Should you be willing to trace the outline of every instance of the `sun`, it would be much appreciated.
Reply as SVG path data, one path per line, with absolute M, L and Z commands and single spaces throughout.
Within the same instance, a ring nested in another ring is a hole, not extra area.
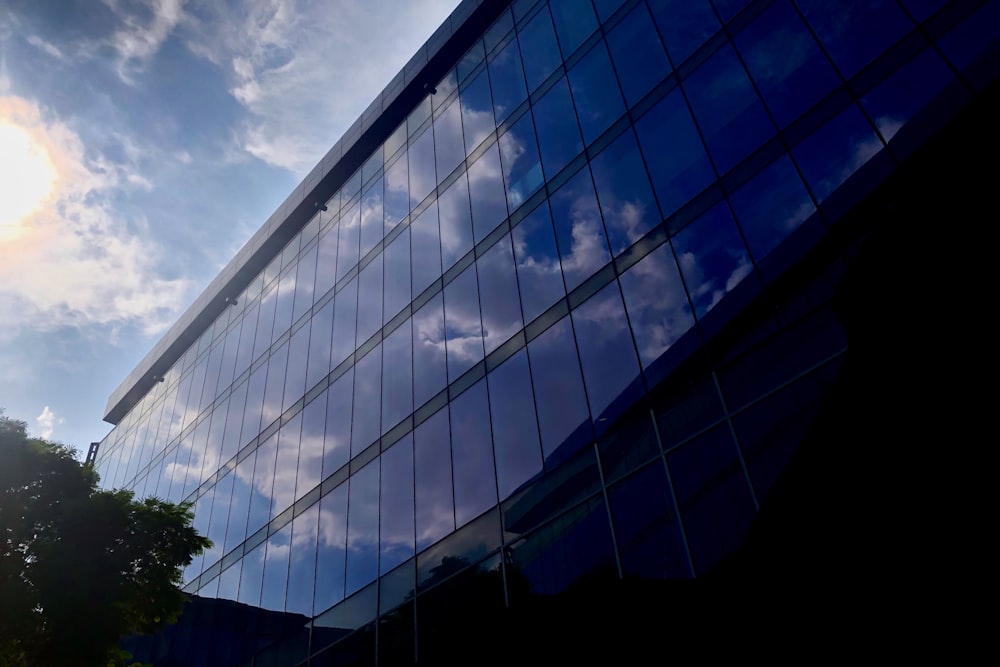
M 0 120 L 0 242 L 18 238 L 25 220 L 42 206 L 54 189 L 57 179 L 57 171 L 45 147 L 34 140 L 26 130 L 5 120 Z

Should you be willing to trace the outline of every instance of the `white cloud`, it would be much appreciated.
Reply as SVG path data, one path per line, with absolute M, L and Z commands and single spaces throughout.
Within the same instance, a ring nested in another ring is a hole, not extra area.
M 64 419 L 57 417 L 47 404 L 43 409 L 42 413 L 36 417 L 36 422 L 40 425 L 41 430 L 39 434 L 42 439 L 50 440 L 53 436 L 56 424 L 63 423 Z
M 144 219 L 125 220 L 114 211 L 112 197 L 124 186 L 149 187 L 148 182 L 130 167 L 119 167 L 100 156 L 90 156 L 79 136 L 68 125 L 50 115 L 36 103 L 16 96 L 0 97 L 0 121 L 26 132 L 37 151 L 45 156 L 55 173 L 54 186 L 35 211 L 6 227 L 0 237 L 0 305 L 7 314 L 3 329 L 49 331 L 66 326 L 136 324 L 148 334 L 156 333 L 170 323 L 188 297 L 188 281 L 164 279 L 157 274 L 158 249 L 140 233 L 146 223 Z
M 64 53 L 55 45 L 35 35 L 31 35 L 26 38 L 28 43 L 52 57 L 64 62 L 67 59 Z
M 131 82 L 133 71 L 143 66 L 147 60 L 156 54 L 164 42 L 182 19 L 184 0 L 144 0 L 137 9 L 133 6 L 125 7 L 120 0 L 104 0 L 105 4 L 119 17 L 123 25 L 111 36 L 110 43 L 117 52 L 119 57 L 117 68 L 119 74 L 124 81 Z

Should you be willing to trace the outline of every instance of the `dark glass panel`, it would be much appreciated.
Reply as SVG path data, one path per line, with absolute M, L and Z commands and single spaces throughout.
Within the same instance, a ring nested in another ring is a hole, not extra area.
M 634 347 L 628 325 L 617 282 L 612 282 L 575 310 L 572 314 L 590 407 L 599 433 L 609 427 L 623 410 L 632 404 L 642 394 L 642 385 Z
M 250 365 L 254 357 L 253 352 L 255 335 L 257 324 L 259 304 L 255 303 L 249 307 L 243 317 L 242 323 L 240 327 L 240 337 L 239 346 L 234 373 L 234 377 L 239 377 Z
M 412 272 L 412 289 L 411 296 L 416 297 L 434 281 L 442 273 L 441 260 L 441 242 L 438 218 L 438 201 L 431 203 L 410 225 L 409 230 L 411 242 Z
M 292 322 L 296 276 L 295 266 L 285 270 L 278 281 L 277 292 L 277 299 L 275 309 L 275 317 L 272 332 L 272 339 L 276 339 L 282 334 L 287 331 Z
M 282 404 L 282 412 L 303 396 L 306 390 L 306 376 L 310 339 L 310 326 L 301 326 L 291 337 L 289 343 L 289 353 Z
M 916 20 L 923 21 L 927 19 L 942 7 L 948 4 L 948 0 L 902 0 L 902 4 L 909 10 Z
M 275 463 L 271 505 L 269 518 L 272 519 L 285 509 L 291 505 L 295 498 L 296 478 L 298 467 L 298 459 L 301 431 L 301 412 L 282 426 L 278 432 L 278 445 Z
M 650 7 L 654 18 L 658 26 L 667 50 L 675 65 L 679 65 L 711 36 L 719 29 L 719 23 L 708 0 L 650 0 Z
M 215 490 L 215 499 L 207 535 L 214 545 L 205 552 L 205 565 L 211 565 L 226 553 L 225 542 L 228 522 L 232 513 L 232 507 L 235 502 L 243 499 L 233 492 L 237 475 L 234 471 L 225 475 L 218 483 Z
M 447 385 L 447 362 L 445 345 L 446 333 L 444 321 L 443 301 L 442 294 L 437 294 L 413 315 L 413 358 L 414 406 L 420 406 Z
M 355 338 L 357 322 L 358 294 L 358 278 L 353 278 L 345 287 L 337 293 L 334 303 L 335 312 L 334 317 L 330 366 L 334 368 L 347 358 L 355 349 Z
M 543 452 L 547 462 L 562 460 L 591 441 L 593 436 L 575 343 L 569 318 L 564 318 L 528 345 Z
M 625 112 L 625 106 L 606 46 L 603 41 L 597 44 L 572 67 L 568 76 L 584 141 L 588 145 L 604 132 L 613 122 Z
M 577 155 L 582 151 L 583 147 L 575 110 L 566 78 L 562 77 L 535 105 L 533 113 L 545 177 L 550 180 Z
M 363 184 L 368 184 L 373 178 L 381 173 L 384 162 L 384 157 L 381 145 L 369 156 L 362 166 L 361 172 Z
M 664 449 L 668 450 L 673 446 L 714 423 L 723 417 L 723 407 L 713 377 L 705 371 L 699 371 L 683 376 L 674 375 L 670 383 L 658 388 L 654 401 L 658 432 Z
M 309 328 L 310 333 L 309 340 L 308 361 L 306 379 L 306 388 L 312 388 L 331 371 L 330 359 L 334 317 L 335 300 L 331 300 L 313 316 Z
M 447 270 L 472 248 L 472 223 L 468 181 L 466 175 L 462 174 L 438 199 L 440 219 L 441 255 L 443 269 Z
M 444 288 L 445 328 L 448 374 L 449 381 L 453 381 L 483 358 L 484 353 L 477 280 L 475 266 L 470 266 Z
M 719 13 L 724 21 L 728 21 L 747 5 L 750 4 L 751 0 L 713 0 L 716 9 Z
M 641 2 L 607 35 L 607 43 L 628 106 L 635 104 L 671 71 L 670 63 L 646 5 Z
M 725 173 L 773 135 L 775 131 L 762 105 L 732 47 L 727 45 L 721 49 L 684 81 L 684 86 L 710 152 L 720 173 Z
M 418 589 L 424 590 L 438 584 L 465 569 L 500 547 L 501 543 L 499 520 L 499 513 L 494 509 L 468 524 L 422 553 L 417 557 L 417 579 Z
M 272 611 L 284 611 L 288 573 L 289 555 L 291 543 L 291 525 L 287 525 L 282 529 L 267 539 L 264 560 L 264 570 L 262 580 L 262 590 L 260 604 L 260 608 Z
M 499 140 L 499 146 L 503 167 L 509 210 L 513 211 L 539 189 L 544 182 L 532 117 L 529 112 L 520 118 Z
M 322 478 L 324 455 L 324 444 L 328 396 L 328 392 L 324 392 L 305 406 L 302 412 L 302 426 L 297 469 L 295 498 L 299 499 L 318 484 Z
M 831 0 L 800 0 L 796 3 L 808 22 L 845 77 L 849 78 L 914 27 L 912 23 L 893 0 L 873 0 L 863 3 L 844 3 Z
M 268 358 L 267 371 L 267 378 L 261 415 L 261 427 L 264 428 L 280 416 L 282 412 L 281 408 L 288 354 L 288 343 L 284 343 Z
M 429 125 L 426 130 L 414 141 L 410 145 L 408 152 L 408 169 L 410 177 L 410 209 L 420 203 L 433 189 L 437 182 L 434 155 L 434 137 L 432 129 Z
M 329 388 L 325 434 L 322 475 L 324 479 L 347 463 L 351 454 L 350 447 L 353 397 L 354 369 L 352 368 L 336 380 Z
M 821 202 L 842 184 L 852 174 L 883 148 L 882 143 L 856 105 L 852 105 L 791 150 L 804 176 L 817 200 Z
M 594 5 L 601 23 L 606 20 L 624 3 L 624 0 L 594 0 Z
M 482 40 L 477 40 L 473 46 L 464 54 L 455 67 L 457 81 L 464 81 L 476 68 L 485 58 L 486 51 Z
M 487 355 L 521 329 L 523 325 L 518 290 L 518 286 L 510 234 L 506 235 L 477 260 L 483 327 L 484 350 Z
M 412 436 L 408 434 L 381 455 L 381 464 L 379 542 L 379 574 L 385 574 L 414 555 L 415 544 L 414 525 L 414 457 Z
M 538 87 L 562 62 L 549 10 L 546 5 L 525 25 L 521 29 L 518 36 L 521 48 L 521 53 L 529 92 Z
M 344 599 L 346 553 L 348 484 L 342 484 L 327 495 L 323 497 L 319 504 L 318 546 L 313 614 L 318 614 L 332 605 Z
M 591 3 L 578 0 L 550 0 L 550 5 L 560 46 L 564 59 L 569 57 L 598 27 L 598 22 Z
M 220 366 L 217 394 L 231 385 L 234 379 L 234 373 L 239 342 L 240 326 L 234 326 L 226 335 L 223 348 L 223 354 Z M 150 433 L 148 440 L 155 440 L 156 432 L 159 416 L 159 409 L 163 407 L 160 403 L 153 411 L 150 423 Z
M 462 120 L 464 130 L 465 154 L 469 153 L 476 147 L 495 129 L 496 125 L 493 115 L 493 105 L 490 93 L 490 85 L 487 73 L 484 69 L 460 93 Z
M 452 459 L 454 468 L 455 507 L 456 525 L 461 526 L 487 509 L 497 503 L 492 441 L 489 429 L 490 422 L 486 383 L 481 380 L 451 402 Z
M 317 246 L 318 250 L 317 271 L 315 285 L 315 293 L 317 298 L 327 293 L 334 285 L 336 281 L 337 255 L 338 236 L 341 225 L 335 224 L 326 230 L 320 237 Z
M 364 257 L 378 242 L 383 237 L 384 221 L 383 198 L 383 179 L 380 175 L 368 188 L 363 195 L 361 201 L 360 250 L 360 257 Z
M 512 229 L 513 247 L 521 293 L 522 306 L 525 321 L 530 322 L 554 303 L 565 295 L 565 291 L 549 206 L 547 202 L 544 202 Z
M 226 462 L 238 451 L 240 443 L 240 433 L 247 394 L 248 382 L 242 382 L 232 393 L 227 414 L 225 430 L 220 455 L 220 462 Z
M 381 343 L 356 364 L 354 376 L 355 381 L 351 444 L 351 457 L 356 456 L 380 436 L 381 357 Z
M 410 209 L 409 178 L 407 157 L 404 152 L 385 172 L 384 213 L 384 232 L 388 233 L 396 224 L 406 216 Z
M 729 210 L 725 203 L 720 203 L 678 233 L 672 240 L 678 261 L 696 316 L 700 319 L 752 272 L 753 267 L 742 238 Z
M 434 123 L 434 133 L 437 173 L 443 177 L 451 173 L 465 157 L 462 122 L 462 113 L 459 101 L 455 99 L 446 109 L 435 116 Z
M 235 467 L 230 506 L 230 514 L 227 524 L 227 529 L 222 553 L 227 553 L 245 540 L 249 509 L 253 488 L 254 467 L 255 457 L 251 455 Z
M 647 463 L 660 454 L 660 448 L 657 441 L 651 414 L 643 412 L 630 417 L 612 431 L 604 435 L 598 443 L 604 479 L 609 483 L 615 481 Z
M 451 455 L 449 429 L 449 413 L 446 406 L 417 427 L 414 432 L 415 505 L 416 549 L 421 550 L 437 541 L 455 529 Z
M 653 195 L 648 176 L 632 131 L 626 131 L 611 145 L 597 156 L 591 163 L 594 181 L 612 253 L 617 256 L 660 222 L 659 210 Z
M 355 201 L 344 212 L 338 225 L 340 229 L 339 236 L 336 277 L 338 281 L 342 278 L 357 264 L 359 257 L 359 251 L 361 216 L 361 205 L 359 201 Z
M 260 605 L 261 597 L 261 588 L 264 566 L 265 544 L 261 544 L 243 558 L 238 597 L 238 602 L 255 607 Z
M 311 250 L 305 253 L 299 261 L 296 271 L 293 312 L 291 322 L 295 322 L 312 307 L 314 300 L 314 286 L 316 274 L 316 265 L 318 253 L 318 249 L 315 245 Z
M 621 284 L 626 306 L 642 366 L 651 386 L 662 379 L 662 372 L 654 367 L 655 362 L 686 332 L 695 324 L 677 265 L 669 244 L 663 244 L 622 275 Z
M 666 473 L 662 460 L 657 460 L 623 482 L 608 489 L 608 494 L 623 573 L 627 576 L 674 579 L 688 577 L 692 575 Z
M 668 216 L 710 184 L 715 177 L 711 164 L 679 90 L 674 90 L 639 120 L 635 126 L 640 144 L 663 215 Z
M 487 375 L 490 403 L 490 416 L 493 429 L 497 480 L 500 499 L 505 499 L 521 486 L 542 471 L 542 458 L 535 415 L 535 407 L 526 351 L 522 350 Z
M 378 577 L 379 461 L 376 459 L 352 475 L 349 482 L 349 515 L 347 529 L 346 593 L 350 595 Z
M 385 433 L 413 411 L 412 350 L 412 331 L 411 320 L 408 319 L 383 340 L 382 417 L 381 424 L 381 432 Z
M 361 270 L 358 280 L 357 342 L 359 346 L 382 327 L 383 268 L 383 262 L 384 254 L 379 254 Z
M 384 613 L 412 600 L 415 594 L 416 572 L 416 559 L 411 557 L 407 562 L 381 577 L 379 584 L 379 609 Z M 410 531 L 412 535 L 413 528 L 411 511 L 410 518 Z M 410 467 L 410 476 L 412 480 L 412 467 Z M 412 481 L 410 490 L 412 494 Z M 412 511 L 412 496 L 411 498 L 411 509 Z
M 550 200 L 554 225 L 567 291 L 571 291 L 608 262 L 611 258 L 590 171 L 586 166 L 553 194 Z
M 762 13 L 754 22 L 735 37 L 735 42 L 749 71 L 779 126 L 783 128 L 839 85 L 840 79 L 806 27 L 787 0 L 781 0 Z
M 497 123 L 501 122 L 521 103 L 527 98 L 527 91 L 517 39 L 513 39 L 489 61 L 489 78 L 491 83 L 494 114 Z
M 734 193 L 730 199 L 753 257 L 760 260 L 809 217 L 816 209 L 805 187 L 790 160 L 784 156 Z
M 696 571 L 704 572 L 739 546 L 754 520 L 756 510 L 746 475 L 728 425 L 723 425 L 670 453 L 667 459 L 691 555 Z
M 468 168 L 468 175 L 471 203 L 474 238 L 475 242 L 479 242 L 501 222 L 507 215 L 506 200 L 501 168 L 499 148 L 495 143 Z
M 377 634 L 377 655 L 378 663 L 384 665 L 414 665 L 416 644 L 415 603 L 410 599 L 408 602 L 380 616 Z

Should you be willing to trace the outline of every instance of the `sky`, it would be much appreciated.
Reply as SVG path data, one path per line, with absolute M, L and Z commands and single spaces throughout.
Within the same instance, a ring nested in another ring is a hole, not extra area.
M 253 234 L 458 4 L 453 0 L 0 0 L 0 406 L 6 416 L 27 422 L 29 432 L 83 450 L 113 428 L 102 420 L 108 396 L 225 264 Z

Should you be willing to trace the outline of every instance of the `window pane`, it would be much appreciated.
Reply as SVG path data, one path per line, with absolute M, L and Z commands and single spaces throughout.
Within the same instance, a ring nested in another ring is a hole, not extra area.
M 413 411 L 412 394 L 412 343 L 411 320 L 408 319 L 388 336 L 383 342 L 382 428 L 380 432 L 385 433 Z
M 384 303 L 382 323 L 387 323 L 411 301 L 410 270 L 410 230 L 406 227 L 386 248 L 383 254 L 384 260 Z
M 857 170 L 882 149 L 883 145 L 856 105 L 852 105 L 792 149 L 801 170 L 818 201 L 822 202 Z
M 569 72 L 568 76 L 585 144 L 589 145 L 625 112 L 625 106 L 606 47 L 603 41 L 593 47 Z
M 323 479 L 347 463 L 350 457 L 351 425 L 353 399 L 354 368 L 337 379 L 329 388 L 322 472 Z
M 413 315 L 413 362 L 414 384 L 414 405 L 418 407 L 443 389 L 447 383 L 447 374 L 444 315 L 442 294 L 438 294 Z
M 344 483 L 322 498 L 319 504 L 319 523 L 314 606 L 313 613 L 318 614 L 344 598 L 346 552 L 348 484 Z
M 483 141 L 496 127 L 493 115 L 493 107 L 488 76 L 485 69 L 460 92 L 460 98 L 462 113 L 462 122 L 464 130 L 465 154 L 469 153 Z
M 451 455 L 448 410 L 446 406 L 415 429 L 414 434 L 415 458 L 414 462 L 416 507 L 416 547 L 418 551 L 434 543 L 455 529 Z
M 670 72 L 671 68 L 663 46 L 646 6 L 640 2 L 608 35 L 607 41 L 628 107 L 635 104 Z
M 443 178 L 450 173 L 464 158 L 465 154 L 462 126 L 461 109 L 459 101 L 456 99 L 442 112 L 434 117 L 434 131 L 437 172 Z
M 611 257 L 589 168 L 584 167 L 552 196 L 550 200 L 555 231 L 560 253 L 567 291 L 571 291 L 608 262 Z
M 525 322 L 530 322 L 550 306 L 565 295 L 565 291 L 548 202 L 544 202 L 512 229 L 513 248 L 516 260 L 518 277 L 521 288 L 521 298 Z
M 349 515 L 347 527 L 346 594 L 351 594 L 377 578 L 378 573 L 379 467 L 379 461 L 377 458 L 352 475 L 349 481 Z
M 361 201 L 360 255 L 363 258 L 382 238 L 384 227 L 383 194 L 383 178 L 380 176 L 365 192 Z
M 462 174 L 438 199 L 440 219 L 441 246 L 442 266 L 445 271 L 453 265 L 473 247 L 471 209 L 469 198 L 469 188 L 466 175 Z
M 358 278 L 353 278 L 346 287 L 337 293 L 335 300 L 335 311 L 332 338 L 331 367 L 335 368 L 355 350 L 355 338 L 357 319 Z
M 356 202 L 349 206 L 342 216 L 339 224 L 340 230 L 339 234 L 337 266 L 336 276 L 338 281 L 346 275 L 358 262 L 359 254 L 361 213 L 360 202 Z
M 431 191 L 435 186 L 437 182 L 434 157 L 434 137 L 432 128 L 429 126 L 410 146 L 408 152 L 408 169 L 410 176 L 410 205 L 411 209 L 421 202 Z
M 713 34 L 719 29 L 719 24 L 707 0 L 650 0 L 650 7 L 671 58 L 675 66 L 679 65 Z
M 379 573 L 385 574 L 414 555 L 415 544 L 414 529 L 414 460 L 412 436 L 408 434 L 381 455 L 380 543 Z
M 385 171 L 384 218 L 384 232 L 388 233 L 399 221 L 405 217 L 410 208 L 408 162 L 405 152 Z
M 524 26 L 519 34 L 522 55 L 529 92 L 538 87 L 562 62 L 550 14 L 546 5 Z
M 484 345 L 487 355 L 523 327 L 510 234 L 506 235 L 476 261 L 480 287 Z
M 451 403 L 451 427 L 455 498 L 456 523 L 459 527 L 497 503 L 492 443 L 489 428 L 489 410 L 485 381 L 481 380 Z
M 291 528 L 291 544 L 286 611 L 312 617 L 318 532 L 319 504 L 316 504 L 294 519 Z
M 411 251 L 412 263 L 412 297 L 419 295 L 442 273 L 441 260 L 441 242 L 438 218 L 438 203 L 436 200 L 412 222 L 409 229 L 412 247 Z
M 550 5 L 560 46 L 564 58 L 569 57 L 598 26 L 597 19 L 590 2 L 581 2 L 577 0 L 550 0 Z
M 582 151 L 583 145 L 576 119 L 576 114 L 571 98 L 568 83 L 564 77 L 550 89 L 534 108 L 534 116 L 544 172 L 547 179 L 551 179 L 578 154 Z
M 849 78 L 914 27 L 896 3 L 891 0 L 873 0 L 863 3 L 841 3 L 828 0 L 799 0 L 798 5 L 806 19 L 845 77 Z
M 499 140 L 499 145 L 503 167 L 509 210 L 512 212 L 540 188 L 544 182 L 532 117 L 529 112 L 516 122 Z
M 495 143 L 469 167 L 468 171 L 474 238 L 475 242 L 479 242 L 495 228 L 507 215 L 505 191 L 501 171 L 499 148 Z
M 351 456 L 356 456 L 379 437 L 381 402 L 381 343 L 356 364 L 354 377 L 355 383 L 351 443 Z
M 482 359 L 484 355 L 477 280 L 475 266 L 470 266 L 444 288 L 446 349 L 447 353 L 449 381 L 453 381 Z
M 627 131 L 591 162 L 592 173 L 612 252 L 617 256 L 660 222 L 660 216 L 633 131 Z
M 535 408 L 526 350 L 522 350 L 487 375 L 490 403 L 490 414 L 493 430 L 497 473 L 497 482 L 501 501 L 542 471 L 542 458 L 535 416 Z
M 517 40 L 513 38 L 501 51 L 497 53 L 489 63 L 489 77 L 492 87 L 494 110 L 496 122 L 500 123 L 528 96 L 522 67 L 521 56 Z

